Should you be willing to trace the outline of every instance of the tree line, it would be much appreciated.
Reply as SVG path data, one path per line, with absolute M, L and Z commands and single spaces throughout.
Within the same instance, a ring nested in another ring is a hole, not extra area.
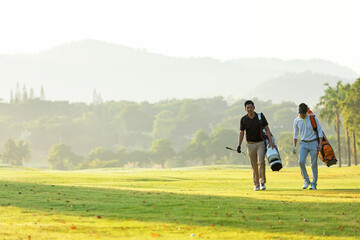
M 36 96 L 32 87 L 29 91 L 24 83 L 21 89 L 19 82 L 17 82 L 16 87 L 14 93 L 12 89 L 10 92 L 10 103 L 15 104 L 13 103 L 18 103 L 25 102 L 29 100 L 32 100 L 36 98 L 44 101 L 45 99 L 45 92 L 43 86 L 41 86 L 40 93 L 39 97 L 36 97 Z
M 239 120 L 246 113 L 243 105 L 246 99 L 225 99 L 221 97 L 194 99 L 172 99 L 154 103 L 144 102 L 139 103 L 128 101 L 111 101 L 103 102 L 99 93 L 94 90 L 92 104 L 80 103 L 70 103 L 66 101 L 48 101 L 38 98 L 28 98 L 18 102 L 0 103 L 0 142 L 2 146 L 1 159 L 3 163 L 21 165 L 25 163 L 30 166 L 36 164 L 54 169 L 78 169 L 108 167 L 174 167 L 217 164 L 248 164 L 247 158 L 234 152 L 226 150 L 225 146 L 236 147 L 239 128 Z M 341 165 L 341 156 L 345 154 L 348 165 L 352 161 L 357 165 L 356 150 L 359 121 L 356 117 L 359 113 L 359 90 L 360 84 L 358 79 L 351 85 L 344 85 L 340 82 L 334 88 L 328 85 L 315 110 L 315 114 L 324 122 L 335 127 L 334 131 L 324 126 L 328 139 L 332 142 Z M 292 123 L 297 114 L 297 103 L 287 102 L 276 104 L 258 99 L 253 99 L 257 110 L 264 113 L 275 136 L 285 166 L 297 166 L 297 159 L 290 151 L 292 144 Z M 341 149 L 341 140 L 345 137 L 347 150 Z M 352 135 L 352 154 L 350 154 L 350 135 Z M 343 126 L 346 136 L 339 136 Z

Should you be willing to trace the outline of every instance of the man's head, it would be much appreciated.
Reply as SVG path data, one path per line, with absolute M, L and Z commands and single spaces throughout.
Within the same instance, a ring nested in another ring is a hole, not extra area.
M 253 113 L 255 109 L 254 102 L 250 100 L 248 100 L 244 103 L 245 109 L 245 111 L 249 114 L 253 114 Z
M 299 106 L 299 113 L 302 118 L 305 118 L 307 114 L 308 108 L 308 107 L 305 103 L 301 103 Z

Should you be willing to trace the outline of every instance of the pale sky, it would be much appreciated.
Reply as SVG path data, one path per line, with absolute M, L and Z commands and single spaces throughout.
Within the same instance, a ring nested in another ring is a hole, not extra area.
M 192 57 L 208 56 L 224 60 L 239 58 L 265 57 L 287 59 L 300 59 L 319 58 L 331 61 L 351 68 L 360 74 L 360 20 L 359 15 L 360 1 L 356 0 L 238 0 L 133 0 L 122 1 L 116 0 L 0 0 L 0 54 L 31 53 L 42 51 L 63 43 L 91 38 L 138 48 L 144 48 L 149 51 L 173 56 Z

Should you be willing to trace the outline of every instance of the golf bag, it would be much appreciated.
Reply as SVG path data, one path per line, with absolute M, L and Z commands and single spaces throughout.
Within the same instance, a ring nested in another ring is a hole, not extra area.
M 270 166 L 273 171 L 278 171 L 282 168 L 282 164 L 279 152 L 277 146 L 275 145 L 275 141 L 273 137 L 274 136 L 270 136 L 272 137 L 273 144 L 274 142 L 275 147 L 273 148 L 269 146 L 269 140 L 267 139 L 265 140 L 266 146 L 266 156 L 268 160 L 268 162 Z
M 282 164 L 279 152 L 277 146 L 275 145 L 275 141 L 273 136 L 271 136 L 273 144 L 276 146 L 273 148 L 269 146 L 269 140 L 264 128 L 262 124 L 261 115 L 261 113 L 257 115 L 260 123 L 261 129 L 261 134 L 265 141 L 266 149 L 266 157 L 268 160 L 268 162 L 273 172 L 274 171 L 278 171 L 282 168 Z
M 328 167 L 337 163 L 337 159 L 336 158 L 335 153 L 326 136 L 325 135 L 324 131 L 323 134 L 323 139 L 321 149 L 318 153 L 318 155 L 320 158 L 327 166 Z M 318 133 L 317 124 L 315 118 L 315 116 L 312 111 L 308 108 L 308 109 L 307 113 L 310 114 L 310 119 L 313 129 L 317 135 L 318 137 Z

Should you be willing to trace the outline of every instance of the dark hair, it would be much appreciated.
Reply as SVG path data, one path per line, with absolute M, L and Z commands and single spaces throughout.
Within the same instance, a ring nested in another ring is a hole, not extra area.
M 250 100 L 247 100 L 244 104 L 245 108 L 247 104 L 248 106 L 250 103 L 253 107 L 254 106 L 254 102 Z
M 299 113 L 301 114 L 305 114 L 307 112 L 308 108 L 308 107 L 305 103 L 301 103 L 300 105 L 299 103 Z

